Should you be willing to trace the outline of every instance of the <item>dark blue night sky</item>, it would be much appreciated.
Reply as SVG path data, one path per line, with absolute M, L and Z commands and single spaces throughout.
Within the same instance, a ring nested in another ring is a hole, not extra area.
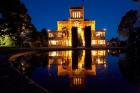
M 130 0 L 84 0 L 85 6 L 85 18 L 87 19 L 96 20 L 96 29 L 100 29 L 105 28 L 107 29 L 107 36 L 106 34 L 107 39 L 112 39 L 110 38 L 118 36 L 117 33 L 117 27 L 121 19 L 121 18 L 128 10 L 137 8 L 136 4 Z M 35 25 L 38 31 L 39 31 L 43 28 L 45 28 L 50 29 L 55 31 L 57 26 L 57 21 L 60 20 L 67 19 L 69 16 L 69 7 L 74 6 L 79 6 L 82 4 L 82 0 L 22 0 L 26 6 L 30 15 L 31 15 L 33 24 Z

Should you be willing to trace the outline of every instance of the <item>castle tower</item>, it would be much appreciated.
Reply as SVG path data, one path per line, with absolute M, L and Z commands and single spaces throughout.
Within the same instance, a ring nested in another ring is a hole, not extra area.
M 67 46 L 71 47 L 72 45 L 72 27 L 77 27 L 77 32 L 78 42 L 78 46 L 85 46 L 85 39 L 84 32 L 84 28 L 88 26 L 89 27 L 91 27 L 91 46 L 106 46 L 105 35 L 105 31 L 101 30 L 95 31 L 95 27 L 96 21 L 94 20 L 85 19 L 84 10 L 84 0 L 81 6 L 71 7 L 69 9 L 69 15 L 68 19 L 59 21 L 57 21 L 57 31 L 53 33 L 54 32 L 50 32 L 50 38 L 49 45 L 52 46 Z
M 80 7 L 71 7 L 69 11 L 70 11 L 70 19 L 76 19 L 74 20 L 80 19 L 84 19 L 84 7 L 82 6 Z

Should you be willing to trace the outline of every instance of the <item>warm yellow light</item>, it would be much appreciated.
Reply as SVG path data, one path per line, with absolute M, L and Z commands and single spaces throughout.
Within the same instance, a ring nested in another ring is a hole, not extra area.
M 84 64 L 80 63 L 78 65 L 79 69 L 82 69 L 82 65 Z
M 98 53 L 98 55 L 102 56 L 105 55 L 105 50 L 99 50 Z
M 105 40 L 98 40 L 98 44 L 105 44 Z
M 97 44 L 97 40 L 92 40 L 92 45 L 93 45 Z
M 78 77 L 74 77 L 73 80 L 73 85 L 82 85 L 82 78 Z
M 56 45 L 58 43 L 54 40 L 52 40 L 50 41 L 51 45 Z
M 92 51 L 92 55 L 95 56 L 97 56 L 97 51 Z
M 52 51 L 54 52 L 50 52 L 49 55 L 50 56 L 58 56 L 56 51 Z
M 110 53 L 110 50 L 108 48 L 107 52 Z
M 99 57 L 97 60 L 97 64 L 103 64 L 103 62 Z
M 100 32 L 96 32 L 96 35 L 97 37 L 101 35 L 101 33 Z
M 80 30 L 82 29 L 78 27 L 78 34 L 80 35 L 82 30 Z
M 72 51 L 68 51 L 69 55 L 67 56 L 72 56 Z
M 104 37 L 105 36 L 105 32 L 96 32 L 96 37 Z
M 72 46 L 72 42 L 73 41 L 69 40 L 69 46 Z

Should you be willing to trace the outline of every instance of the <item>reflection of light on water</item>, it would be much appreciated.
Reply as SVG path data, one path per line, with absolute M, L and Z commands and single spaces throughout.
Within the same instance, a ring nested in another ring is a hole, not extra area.
M 96 50 L 92 51 L 92 56 L 102 56 L 106 55 L 106 50 Z
M 80 63 L 78 65 L 80 69 L 84 66 L 81 66 L 84 64 Z
M 108 48 L 107 53 L 110 53 L 110 50 Z
M 104 64 L 104 68 L 107 68 L 107 66 L 108 65 Z
M 99 64 L 106 64 L 105 60 L 106 58 L 105 59 L 106 55 L 106 50 L 94 50 L 91 52 L 92 54 L 91 53 L 92 57 L 92 62 L 98 65 Z
M 81 53 L 82 57 L 79 57 L 78 62 L 78 69 L 83 69 L 85 57 L 85 51 L 82 51 L 82 55 Z
M 57 52 L 55 51 L 51 52 L 49 52 L 49 56 L 57 56 Z
M 97 60 L 98 64 L 102 64 L 103 63 L 99 57 Z
M 85 57 L 86 53 L 85 50 L 83 50 L 76 53 L 79 55 L 75 56 L 71 54 L 73 54 L 72 51 L 57 51 L 49 52 L 49 60 L 48 64 L 49 63 L 48 67 L 50 68 L 47 68 L 51 70 L 51 67 L 49 66 L 53 66 L 50 64 L 57 64 L 57 75 L 60 76 L 69 76 L 71 80 L 70 83 L 71 81 L 71 86 L 84 86 L 85 80 L 85 76 L 88 75 L 95 76 L 96 74 L 97 65 L 103 65 L 104 69 L 107 67 L 106 64 L 106 59 L 105 61 L 106 55 L 106 50 L 95 50 L 91 51 L 91 55 L 87 55 L 90 56 L 91 56 L 92 63 L 89 65 L 91 65 L 90 68 L 85 68 L 85 64 L 89 62 L 85 62 Z M 72 64 L 72 58 L 74 57 L 78 57 L 78 62 L 73 64 L 77 64 L 78 66 L 78 68 L 74 69 Z
M 85 83 L 85 77 L 88 76 L 95 76 L 99 73 L 97 72 L 98 68 L 98 65 L 100 65 L 100 67 L 104 67 L 101 69 L 105 70 L 107 66 L 106 63 L 106 51 L 104 50 L 94 50 L 92 51 L 80 50 L 76 51 L 78 50 L 74 51 L 52 51 L 44 54 L 48 54 L 45 56 L 48 62 L 47 65 L 49 75 L 53 75 L 55 70 L 57 74 L 57 76 L 61 77 L 62 76 L 68 76 L 69 78 L 71 87 L 84 87 Z M 21 60 L 22 61 L 21 64 L 22 67 L 19 69 L 22 69 L 23 72 L 27 71 L 27 70 L 29 67 L 28 62 Z M 41 53 L 36 53 L 35 56 L 43 58 Z M 74 62 L 72 62 L 74 57 Z M 89 59 L 91 60 L 86 60 Z M 75 61 L 77 60 L 78 62 Z M 90 61 L 92 62 L 87 62 Z M 77 67 L 74 67 L 75 66 Z
M 78 86 L 84 84 L 83 79 L 84 78 L 78 77 L 73 77 L 72 80 L 72 86 Z
M 97 53 L 96 51 L 92 51 L 92 55 L 94 56 L 98 54 Z
M 105 64 L 104 60 L 101 58 L 97 58 L 97 64 Z

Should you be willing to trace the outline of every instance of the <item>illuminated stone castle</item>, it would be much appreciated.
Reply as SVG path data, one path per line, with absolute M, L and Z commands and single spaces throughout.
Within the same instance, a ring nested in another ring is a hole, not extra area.
M 69 10 L 70 18 L 69 16 L 68 20 L 64 20 L 60 21 L 57 22 L 57 31 L 49 31 L 49 46 L 72 46 L 72 27 L 77 27 L 78 38 L 80 38 L 80 40 L 77 40 L 82 42 L 82 46 L 85 46 L 84 32 L 84 28 L 88 26 L 92 27 L 91 28 L 91 46 L 101 46 L 105 47 L 106 46 L 105 33 L 105 29 L 100 30 L 96 30 L 95 27 L 96 22 L 93 20 L 89 20 L 84 18 L 84 5 L 83 5 L 79 7 L 71 7 Z

